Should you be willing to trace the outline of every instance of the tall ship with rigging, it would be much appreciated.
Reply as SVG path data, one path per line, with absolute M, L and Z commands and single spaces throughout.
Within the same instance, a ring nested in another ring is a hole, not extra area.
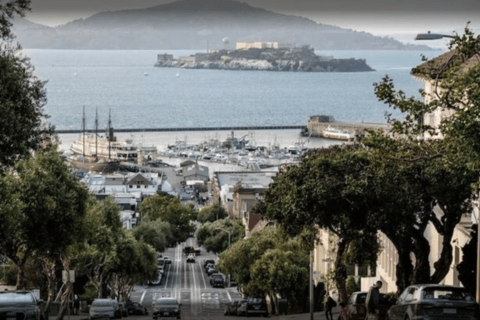
M 98 112 L 95 121 L 95 130 L 93 134 L 86 131 L 85 124 L 85 110 L 83 113 L 83 129 L 79 138 L 72 143 L 71 150 L 73 155 L 70 161 L 74 167 L 87 169 L 91 171 L 97 171 L 110 172 L 118 169 L 120 162 L 137 162 L 138 156 L 143 157 L 143 155 L 157 155 L 157 148 L 153 146 L 147 147 L 134 144 L 131 139 L 119 140 L 115 137 L 111 121 L 111 116 L 109 112 L 108 124 L 105 136 L 98 135 Z

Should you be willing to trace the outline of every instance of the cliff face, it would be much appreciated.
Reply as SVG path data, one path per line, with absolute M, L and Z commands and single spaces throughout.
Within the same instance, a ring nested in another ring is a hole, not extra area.
M 160 60 L 154 65 L 157 67 L 166 67 L 196 69 L 249 70 L 276 71 L 311 72 L 360 72 L 375 71 L 362 59 L 335 59 L 328 57 L 324 57 L 315 55 L 312 48 L 307 47 L 286 49 L 259 49 L 237 50 L 233 51 L 221 50 L 217 52 L 206 54 L 198 54 L 185 58 L 166 60 Z

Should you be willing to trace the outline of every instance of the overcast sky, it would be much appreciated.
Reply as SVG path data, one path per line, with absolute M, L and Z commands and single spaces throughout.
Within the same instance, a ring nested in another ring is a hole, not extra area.
M 477 33 L 480 29 L 480 0 L 332 0 L 328 1 L 316 0 L 242 0 L 253 6 L 263 8 L 280 13 L 297 15 L 307 17 L 318 22 L 359 31 L 364 31 L 379 35 L 390 35 L 402 33 L 415 33 L 428 31 L 450 33 L 454 30 L 461 31 L 465 26 L 467 21 L 471 21 L 471 26 Z M 86 18 L 97 12 L 104 11 L 145 8 L 171 2 L 172 0 L 73 0 L 32 0 L 32 12 L 27 14 L 27 18 L 32 21 L 53 26 L 80 18 Z

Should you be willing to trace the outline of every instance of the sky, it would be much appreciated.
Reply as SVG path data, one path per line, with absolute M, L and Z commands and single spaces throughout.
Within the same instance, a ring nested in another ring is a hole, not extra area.
M 471 21 L 470 26 L 477 34 L 480 30 L 480 0 L 328 0 L 240 0 L 251 5 L 280 13 L 307 17 L 317 22 L 354 30 L 368 32 L 376 35 L 389 36 L 410 34 L 425 32 L 452 34 L 455 29 L 459 33 L 465 28 L 467 21 Z M 111 11 L 146 8 L 170 2 L 171 0 L 75 0 L 32 0 L 32 12 L 27 14 L 27 20 L 52 26 L 66 23 L 79 18 L 86 18 L 100 11 Z

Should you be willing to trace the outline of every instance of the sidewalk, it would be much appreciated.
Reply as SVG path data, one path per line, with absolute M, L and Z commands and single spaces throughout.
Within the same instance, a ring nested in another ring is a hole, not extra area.
M 280 320 L 310 320 L 310 313 L 301 313 L 303 314 L 282 315 L 279 316 L 275 315 L 271 317 L 271 319 Z M 317 320 L 324 320 L 326 319 L 324 310 L 320 312 L 315 312 L 314 315 L 314 319 Z M 334 320 L 338 319 L 339 314 L 341 309 L 342 308 L 338 306 L 332 309 L 333 318 Z

